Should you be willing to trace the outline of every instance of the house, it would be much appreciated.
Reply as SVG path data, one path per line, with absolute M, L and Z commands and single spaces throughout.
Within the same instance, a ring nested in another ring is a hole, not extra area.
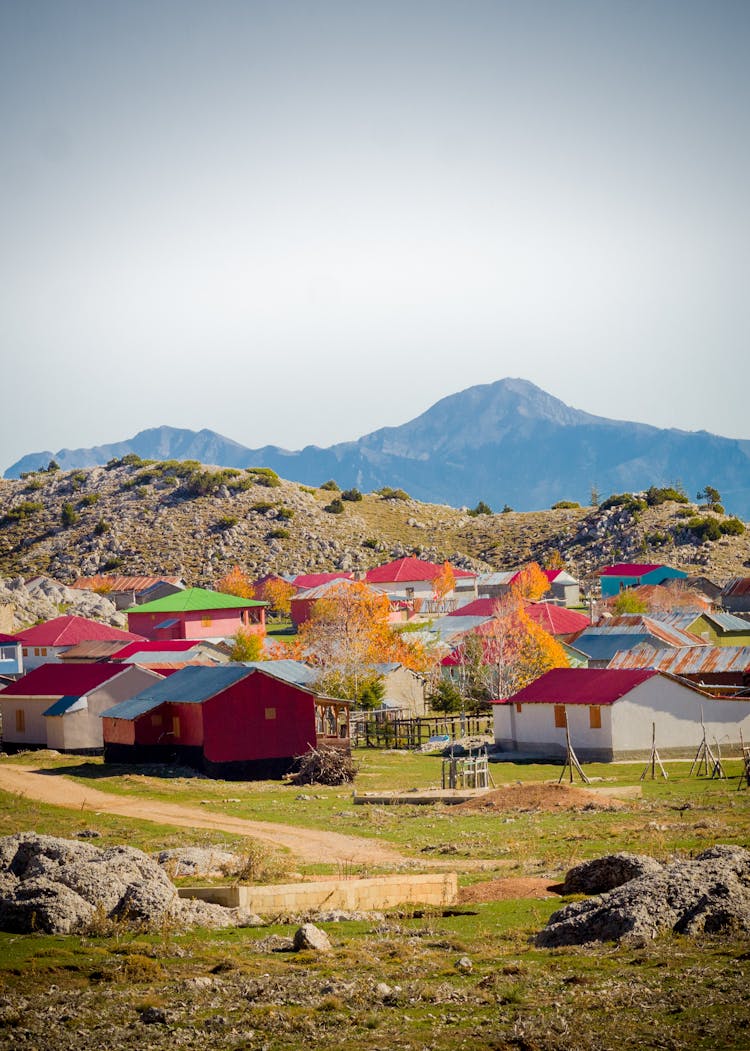
M 75 645 L 88 641 L 103 642 L 118 642 L 122 645 L 135 641 L 141 641 L 141 636 L 131 631 L 125 631 L 100 622 L 77 616 L 64 615 L 41 624 L 17 632 L 15 638 L 21 642 L 25 669 L 30 670 L 44 663 L 59 661 L 63 652 Z
M 322 599 L 328 599 L 335 600 L 345 594 L 347 589 L 354 588 L 354 594 L 360 597 L 368 591 L 380 597 L 381 593 L 372 588 L 368 588 L 362 581 L 356 581 L 337 577 L 319 585 L 301 590 L 290 600 L 290 614 L 293 626 L 297 628 L 311 617 L 315 604 Z M 406 613 L 401 604 L 392 600 L 388 617 L 389 622 L 394 622 L 406 619 Z
M 185 583 L 178 576 L 131 576 L 112 574 L 96 574 L 98 575 L 79 577 L 70 587 L 79 590 L 86 590 L 105 595 L 113 602 L 118 610 L 128 608 L 136 604 L 157 599 L 184 589 Z
M 294 576 L 290 581 L 294 587 L 300 591 L 318 587 L 334 581 L 349 580 L 354 580 L 356 575 L 352 572 L 342 571 L 336 571 L 334 572 L 304 573 Z
M 632 670 L 648 668 L 674 675 L 691 682 L 711 694 L 739 693 L 750 688 L 750 646 L 735 647 L 706 645 L 676 649 L 665 649 L 642 643 L 633 649 L 616 653 L 607 667 Z
M 651 619 L 674 626 L 698 636 L 713 646 L 750 646 L 750 622 L 730 613 L 705 611 L 698 613 L 692 612 L 677 612 L 669 614 L 653 614 Z
M 108 709 L 103 716 L 105 759 L 110 762 L 176 761 L 202 770 L 210 776 L 232 779 L 279 777 L 289 771 L 296 758 L 323 744 L 349 748 L 349 702 L 318 695 L 313 688 L 293 681 L 294 674 L 267 661 L 246 666 L 235 664 L 213 667 L 186 667 L 129 700 Z
M 463 601 L 471 601 L 477 597 L 476 573 L 451 567 L 455 580 L 454 589 L 438 602 L 435 596 L 435 582 L 444 571 L 444 566 L 410 556 L 368 570 L 365 576 L 365 582 L 376 590 L 386 593 L 390 598 L 406 600 L 413 603 L 415 612 L 441 612 L 456 608 Z
M 198 639 L 217 640 L 235 635 L 241 628 L 260 633 L 265 633 L 265 602 L 247 599 L 201 588 L 187 588 L 176 593 L 126 610 L 130 629 L 149 640 L 177 640 Z
M 548 580 L 550 587 L 549 591 L 544 595 L 545 600 L 567 607 L 574 607 L 580 605 L 580 584 L 573 576 L 563 569 L 548 569 L 542 571 Z M 517 569 L 510 571 L 479 575 L 477 579 L 477 590 L 480 598 L 500 598 L 504 595 L 509 593 L 519 576 L 521 570 Z
M 625 614 L 614 617 L 604 618 L 597 624 L 588 627 L 575 638 L 575 646 L 589 658 L 589 668 L 606 668 L 616 653 L 646 643 L 658 648 L 682 648 L 709 644 L 698 636 L 652 617 L 639 614 Z
M 24 674 L 23 657 L 23 646 L 18 636 L 8 635 L 0 633 L 0 675 L 16 677 Z
M 506 700 L 493 702 L 495 742 L 501 749 L 557 758 L 566 756 L 566 716 L 572 744 L 580 760 L 599 761 L 647 757 L 651 748 L 653 723 L 657 748 L 661 756 L 694 756 L 703 738 L 702 722 L 709 742 L 717 741 L 723 750 L 739 747 L 741 735 L 747 740 L 750 733 L 750 701 L 711 697 L 694 686 L 667 674 L 648 669 L 630 670 L 566 668 L 552 670 Z
M 741 614 L 750 614 L 750 577 L 735 577 L 728 581 L 722 590 L 720 602 L 724 609 L 730 612 Z
M 81 754 L 99 754 L 103 749 L 101 712 L 135 695 L 162 678 L 152 672 L 136 667 L 105 663 L 91 664 L 67 664 L 54 662 L 39 666 L 0 692 L 0 714 L 3 731 L 3 751 L 10 752 L 24 749 L 49 747 L 60 751 Z
M 603 568 L 599 573 L 602 598 L 618 595 L 623 589 L 635 587 L 645 584 L 651 584 L 658 585 L 670 580 L 684 580 L 688 577 L 685 572 L 660 564 L 636 564 L 620 563 Z
M 417 717 L 425 715 L 427 710 L 426 695 L 426 680 L 424 676 L 397 662 L 375 664 L 372 669 L 384 686 L 383 707 L 399 712 L 404 717 Z

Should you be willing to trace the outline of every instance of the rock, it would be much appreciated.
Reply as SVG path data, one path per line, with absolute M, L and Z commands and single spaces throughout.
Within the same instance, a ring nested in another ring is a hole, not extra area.
M 624 940 L 629 944 L 639 944 L 669 930 L 679 934 L 719 933 L 725 931 L 750 933 L 750 852 L 741 847 L 718 845 L 698 855 L 694 860 L 676 862 L 658 871 L 644 875 L 598 897 L 570 904 L 552 915 L 547 925 L 535 938 L 536 945 L 547 947 Z
M 310 950 L 323 953 L 331 951 L 332 947 L 331 943 L 326 933 L 315 925 L 311 923 L 305 923 L 295 933 L 293 937 L 293 947 L 295 951 Z
M 154 857 L 157 862 L 171 878 L 187 876 L 218 876 L 228 874 L 234 871 L 240 861 L 235 854 L 222 850 L 190 847 L 159 851 Z
M 645 875 L 661 872 L 664 866 L 649 856 L 623 852 L 583 862 L 569 870 L 566 874 L 561 893 L 568 894 L 580 893 L 589 894 L 598 894 L 607 892 Z
M 76 837 L 80 839 L 96 838 L 100 838 L 102 834 L 98 830 L 92 829 L 84 829 L 76 832 Z
M 145 1024 L 167 1024 L 167 1013 L 161 1008 L 149 1006 L 139 1011 L 141 1021 Z
M 473 970 L 473 964 L 470 958 L 466 956 L 462 956 L 454 964 L 455 969 L 461 973 L 470 974 Z

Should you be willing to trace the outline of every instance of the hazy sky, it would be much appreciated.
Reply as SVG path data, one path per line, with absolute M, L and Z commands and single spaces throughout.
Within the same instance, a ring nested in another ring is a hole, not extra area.
M 327 444 L 406 421 L 451 392 L 511 375 L 526 378 L 575 406 L 597 414 L 748 438 L 750 202 L 750 4 L 745 0 L 554 0 L 481 0 L 123 1 L 0 0 L 0 344 L 4 395 L 0 424 L 0 470 L 26 452 L 121 440 L 150 425 L 209 427 L 251 446 Z

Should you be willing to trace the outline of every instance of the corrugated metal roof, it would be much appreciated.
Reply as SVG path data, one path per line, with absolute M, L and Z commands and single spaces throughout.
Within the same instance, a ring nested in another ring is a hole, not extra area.
M 183 583 L 178 576 L 135 576 L 99 574 L 97 575 L 80 577 L 70 586 L 75 589 L 86 590 L 97 590 L 105 588 L 113 592 L 140 592 L 161 583 L 166 583 L 178 586 Z
M 750 632 L 750 623 L 745 620 L 730 613 L 721 612 L 705 613 L 705 618 L 723 632 Z
M 235 596 L 200 588 L 188 588 L 183 590 L 146 603 L 129 608 L 127 613 L 153 613 L 198 612 L 203 610 L 244 608 L 264 606 L 268 603 L 256 600 L 245 599 Z
M 133 697 L 118 704 L 102 713 L 104 717 L 120 719 L 132 719 L 166 703 L 174 702 L 200 704 L 252 674 L 253 670 L 237 664 L 212 667 L 200 666 L 191 666 L 183 668 Z
M 78 696 L 92 691 L 124 671 L 123 666 L 119 664 L 106 663 L 80 664 L 51 662 L 40 665 L 9 686 L 3 691 L 2 696 L 34 696 L 41 697 Z
M 302 662 L 291 659 L 248 662 L 243 662 L 243 667 L 261 671 L 295 685 L 310 687 L 320 675 L 319 671 Z
M 613 656 L 609 667 L 615 669 L 627 669 L 650 668 L 676 675 L 698 675 L 733 672 L 746 673 L 750 668 L 750 647 L 701 646 L 692 648 L 670 649 L 659 649 L 646 644 L 634 648 L 627 652 L 620 652 Z
M 723 590 L 723 594 L 729 596 L 742 596 L 750 594 L 750 577 L 735 577 L 728 581 Z
M 668 568 L 662 564 L 635 564 L 622 563 L 612 565 L 602 568 L 599 572 L 599 576 L 617 576 L 640 577 L 657 569 Z
M 115 640 L 93 640 L 80 643 L 65 650 L 61 655 L 62 660 L 100 660 L 112 658 L 122 650 L 122 642 Z
M 53 647 L 74 645 L 84 641 L 105 640 L 121 640 L 124 646 L 126 642 L 142 640 L 140 635 L 82 617 L 70 615 L 64 615 L 17 633 L 15 638 L 26 646 L 42 646 Z
M 479 589 L 483 587 L 498 586 L 502 586 L 509 585 L 511 581 L 517 574 L 517 570 L 512 571 L 478 574 L 477 581 Z
M 472 616 L 487 617 L 485 618 L 493 617 L 496 609 L 500 600 L 496 598 L 478 598 L 467 604 L 459 607 L 454 611 L 446 615 L 454 618 Z
M 339 571 L 341 572 L 313 573 L 298 574 L 290 581 L 299 589 L 305 590 L 318 587 L 322 585 L 336 581 L 347 580 L 353 580 L 354 576 L 353 572 Z
M 437 564 L 411 556 L 407 556 L 382 565 L 367 571 L 365 578 L 368 583 L 389 583 L 419 581 L 433 581 L 443 570 L 443 564 Z M 454 577 L 459 578 L 477 577 L 474 573 L 451 566 Z
M 576 668 L 551 669 L 532 683 L 506 700 L 492 701 L 496 704 L 524 703 L 567 704 L 612 704 L 658 673 L 650 669 L 625 671 L 621 670 Z
M 524 604 L 524 612 L 536 623 L 552 635 L 572 634 L 584 630 L 590 626 L 590 619 L 582 613 L 549 603 L 542 602 Z
M 85 695 L 81 696 L 72 696 L 68 695 L 60 698 L 41 714 L 46 717 L 60 716 L 67 713 L 87 709 L 87 699 Z
M 322 583 L 318 585 L 309 587 L 299 591 L 296 595 L 292 597 L 291 602 L 294 603 L 301 601 L 312 601 L 332 595 L 340 594 L 346 589 L 350 587 L 356 587 L 360 589 L 363 583 L 342 577 L 338 577 Z M 371 593 L 378 594 L 368 587 L 367 591 Z
M 474 617 L 470 616 L 464 617 L 448 615 L 435 620 L 427 627 L 434 641 L 435 636 L 444 641 L 473 630 L 486 622 L 486 617 Z M 410 633 L 409 638 L 413 638 Z
M 125 659 L 136 653 L 143 653 L 156 651 L 173 653 L 193 649 L 200 645 L 204 644 L 202 640 L 146 640 L 130 643 L 120 648 L 115 655 L 119 661 Z
M 667 645 L 676 647 L 708 644 L 698 636 L 663 621 L 658 621 L 654 618 L 639 614 L 624 614 L 609 618 L 596 625 L 586 629 L 585 635 L 617 633 L 618 634 L 643 634 L 650 635 L 661 640 Z
M 576 648 L 585 654 L 591 660 L 609 662 L 619 650 L 627 650 L 650 641 L 650 636 L 643 634 L 626 634 L 590 635 L 584 633 L 576 638 Z
M 13 636 L 0 633 L 0 645 L 13 645 L 15 646 L 22 645 L 21 640 L 17 636 Z

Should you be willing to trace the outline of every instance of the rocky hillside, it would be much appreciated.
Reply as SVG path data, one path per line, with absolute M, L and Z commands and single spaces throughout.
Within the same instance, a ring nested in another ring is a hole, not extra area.
M 359 494 L 312 488 L 281 480 L 269 469 L 217 469 L 190 462 L 146 462 L 129 456 L 109 467 L 34 472 L 23 479 L 0 481 L 0 576 L 47 574 L 67 584 L 80 575 L 106 571 L 179 574 L 190 584 L 209 585 L 236 563 L 252 574 L 338 569 L 363 570 L 388 559 L 410 553 L 477 569 L 508 569 L 533 558 L 545 564 L 558 551 L 569 570 L 586 581 L 601 565 L 614 560 L 666 562 L 692 573 L 703 573 L 719 581 L 747 572 L 750 565 L 750 532 L 704 540 L 694 521 L 707 513 L 694 505 L 668 501 L 651 506 L 632 500 L 596 507 L 564 507 L 540 512 L 485 514 L 412 500 L 402 491 L 384 490 L 353 499 Z M 717 526 L 731 522 L 723 513 L 712 513 Z

